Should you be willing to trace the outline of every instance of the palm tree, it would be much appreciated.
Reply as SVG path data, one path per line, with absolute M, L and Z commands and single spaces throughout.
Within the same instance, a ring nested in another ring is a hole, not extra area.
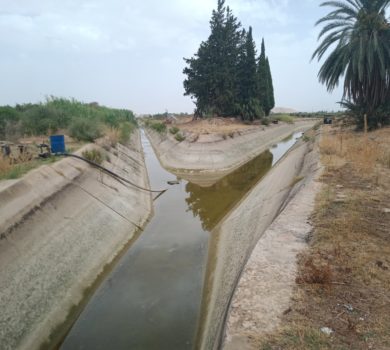
M 346 0 L 342 1 L 325 1 L 320 5 L 334 7 L 329 14 L 317 21 L 316 25 L 325 24 L 319 35 L 318 40 L 323 40 L 313 54 L 312 59 L 316 57 L 320 60 L 327 50 L 333 50 L 325 60 L 318 74 L 320 82 L 327 86 L 328 91 L 332 91 L 338 84 L 340 79 L 344 75 L 344 89 L 343 100 L 348 104 L 352 103 L 370 117 L 379 108 L 384 106 L 390 99 L 390 22 L 386 15 L 390 0 Z

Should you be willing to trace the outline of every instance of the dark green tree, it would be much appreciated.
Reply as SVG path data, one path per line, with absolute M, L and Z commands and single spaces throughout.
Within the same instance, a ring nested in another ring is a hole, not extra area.
M 270 66 L 269 61 L 267 56 L 266 60 L 266 64 L 267 82 L 267 98 L 268 98 L 266 114 L 267 116 L 269 115 L 271 110 L 275 107 L 274 90 L 273 85 L 273 81 Z
M 322 41 L 311 57 L 320 60 L 326 52 L 332 50 L 324 62 L 318 74 L 320 82 L 326 85 L 328 90 L 332 91 L 339 83 L 340 79 L 344 77 L 343 95 L 344 103 L 349 106 L 353 105 L 360 113 L 359 117 L 366 114 L 373 125 L 386 120 L 378 120 L 375 115 L 377 110 L 381 109 L 390 99 L 390 27 L 389 20 L 386 16 L 386 10 L 390 4 L 390 0 L 346 0 L 342 1 L 325 1 L 320 5 L 334 8 L 331 12 L 317 21 L 316 25 L 325 24 L 319 35 Z
M 213 115 L 222 116 L 240 116 L 245 119 L 250 120 L 263 116 L 264 112 L 268 113 L 274 104 L 273 100 L 272 83 L 271 75 L 265 54 L 264 40 L 262 46 L 262 52 L 258 68 L 256 62 L 256 50 L 251 27 L 248 32 L 241 29 L 241 25 L 229 7 L 225 6 L 225 0 L 218 0 L 217 9 L 213 11 L 210 23 L 211 32 L 207 40 L 202 43 L 193 58 L 185 59 L 186 65 L 183 72 L 186 76 L 184 83 L 185 95 L 190 95 L 196 104 L 195 116 Z
M 259 100 L 262 107 L 266 115 L 268 115 L 270 110 L 269 105 L 269 99 L 268 88 L 269 86 L 268 81 L 267 62 L 266 64 L 265 46 L 264 39 L 262 39 L 261 50 L 260 57 L 259 55 L 257 74 L 258 78 L 259 96 Z
M 239 98 L 240 112 L 241 117 L 245 120 L 253 120 L 265 116 L 259 100 L 259 82 L 257 76 L 256 49 L 254 41 L 253 40 L 252 29 L 250 26 L 248 32 L 242 31 L 242 41 L 240 53 L 239 72 L 239 90 L 238 94 Z
M 240 24 L 234 16 L 229 8 L 224 6 L 224 0 L 218 0 L 217 10 L 213 11 L 210 23 L 211 34 L 206 42 L 202 42 L 198 51 L 193 58 L 185 59 L 187 66 L 183 71 L 187 76 L 184 82 L 185 95 L 189 95 L 195 100 L 196 106 L 196 115 L 201 116 L 205 114 L 219 115 L 221 116 L 230 115 L 234 115 L 236 108 L 236 99 L 237 71 L 239 48 L 239 43 L 241 39 Z

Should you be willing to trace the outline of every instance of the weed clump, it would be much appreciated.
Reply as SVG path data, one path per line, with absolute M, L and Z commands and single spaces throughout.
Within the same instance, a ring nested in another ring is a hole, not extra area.
M 332 281 L 332 272 L 331 268 L 329 264 L 323 265 L 319 265 L 315 263 L 313 258 L 311 255 L 305 262 L 303 271 L 300 276 L 296 277 L 296 282 L 299 284 L 305 283 L 310 284 L 315 284 L 330 285 Z
M 125 122 L 121 124 L 119 128 L 119 142 L 124 145 L 128 143 L 130 140 L 131 133 L 134 131 L 134 126 L 132 123 L 128 122 Z
M 180 130 L 180 129 L 176 127 L 173 127 L 169 129 L 169 132 L 174 135 L 178 133 Z
M 102 164 L 104 158 L 102 152 L 96 149 L 91 149 L 93 150 L 86 150 L 82 152 L 82 156 L 86 159 L 100 165 L 101 164 Z
M 185 140 L 185 136 L 179 133 L 178 132 L 175 136 L 175 139 L 179 142 L 181 142 Z
M 167 129 L 166 124 L 158 122 L 154 122 L 156 123 L 150 123 L 150 128 L 154 130 L 159 133 L 164 133 L 166 130 Z

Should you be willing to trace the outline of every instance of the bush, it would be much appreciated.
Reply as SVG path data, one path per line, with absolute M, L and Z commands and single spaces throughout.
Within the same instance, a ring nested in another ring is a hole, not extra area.
M 261 121 L 262 125 L 268 126 L 270 123 L 270 119 L 266 117 L 262 118 Z
M 132 133 L 134 129 L 134 125 L 129 122 L 125 122 L 121 124 L 119 130 L 119 142 L 124 145 L 128 143 L 130 139 L 131 133 Z
M 166 124 L 158 122 L 155 122 L 150 124 L 150 128 L 158 132 L 158 133 L 162 133 L 166 131 Z
M 91 149 L 93 150 L 87 150 L 82 152 L 82 156 L 86 159 L 100 165 L 103 161 L 103 157 L 102 152 L 96 149 Z
M 180 142 L 181 142 L 185 140 L 185 136 L 181 135 L 183 134 L 178 133 L 175 135 L 175 139 Z
M 96 121 L 89 119 L 75 119 L 70 126 L 69 129 L 70 136 L 78 140 L 83 141 L 92 142 L 96 139 L 102 136 L 102 130 L 101 125 L 96 123 Z
M 0 108 L 0 139 L 15 139 L 25 134 L 32 135 L 46 135 L 61 130 L 71 130 L 77 139 L 91 141 L 96 138 L 96 132 L 102 125 L 106 125 L 112 128 L 121 129 L 123 124 L 124 132 L 129 130 L 129 126 L 135 127 L 137 124 L 134 114 L 129 110 L 108 108 L 103 106 L 99 106 L 96 102 L 87 104 L 71 99 L 66 99 L 53 97 L 49 97 L 44 103 L 16 105 L 15 107 L 5 106 Z M 87 132 L 84 128 L 81 133 L 76 130 L 78 125 L 82 127 L 88 124 L 92 132 Z M 101 135 L 101 130 L 97 133 Z M 85 122 L 78 121 L 83 119 Z
M 293 124 L 294 122 L 294 117 L 291 116 L 286 114 L 283 114 L 279 115 L 274 115 L 273 118 L 280 121 L 290 124 Z
M 170 133 L 174 135 L 178 133 L 180 130 L 180 129 L 176 127 L 173 127 L 169 129 Z

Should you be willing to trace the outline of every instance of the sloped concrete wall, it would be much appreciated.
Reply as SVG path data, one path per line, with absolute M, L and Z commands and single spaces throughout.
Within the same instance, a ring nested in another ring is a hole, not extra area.
M 149 193 L 124 184 L 78 160 L 69 158 L 50 165 L 41 167 L 27 174 L 24 178 L 0 183 L 0 302 L 1 306 L 0 319 L 0 343 L 2 349 L 38 349 L 49 337 L 53 331 L 66 320 L 72 307 L 77 306 L 83 299 L 85 290 L 93 283 L 103 270 L 115 257 L 135 236 L 140 227 L 144 226 L 152 212 L 152 199 Z M 139 132 L 133 133 L 130 147 L 117 146 L 108 150 L 99 149 L 108 156 L 103 165 L 140 186 L 149 188 L 148 178 L 142 151 Z M 100 146 L 90 145 L 87 148 Z

